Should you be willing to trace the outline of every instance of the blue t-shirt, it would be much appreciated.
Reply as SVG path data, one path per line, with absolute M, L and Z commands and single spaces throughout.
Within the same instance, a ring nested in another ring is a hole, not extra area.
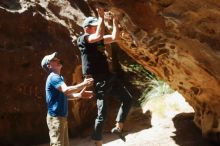
M 65 93 L 59 91 L 58 88 L 59 87 L 64 83 L 64 81 L 63 77 L 59 75 L 52 72 L 51 72 L 48 77 L 46 83 L 46 88 L 45 86 L 46 94 L 46 100 L 48 108 L 48 112 L 50 116 L 56 117 L 59 116 L 63 117 L 67 117 L 68 111 L 67 97 L 63 94 Z

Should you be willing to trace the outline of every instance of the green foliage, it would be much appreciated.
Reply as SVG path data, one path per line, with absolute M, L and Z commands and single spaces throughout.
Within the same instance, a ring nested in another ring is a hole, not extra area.
M 140 99 L 139 100 L 139 101 L 142 106 L 146 104 L 148 101 L 156 98 L 160 98 L 165 95 L 170 94 L 174 92 L 170 87 L 169 85 L 162 81 L 155 78 L 156 79 L 152 79 L 149 83 L 148 87 L 144 90 Z
M 148 80 L 156 78 L 156 76 L 147 70 L 142 66 L 138 64 L 132 64 L 131 66 L 130 64 L 128 68 L 131 69 L 129 70 L 139 74 L 147 79 L 150 79 Z
M 168 84 L 167 84 L 163 81 L 159 79 L 153 74 L 147 70 L 142 66 L 138 64 L 133 64 L 128 66 L 128 71 L 132 72 L 138 75 L 138 79 L 137 77 L 135 81 L 133 81 L 133 84 L 140 86 L 142 86 L 142 94 L 138 101 L 141 106 L 144 106 L 148 101 L 152 99 L 161 97 L 167 94 L 173 93 L 174 91 L 170 88 Z

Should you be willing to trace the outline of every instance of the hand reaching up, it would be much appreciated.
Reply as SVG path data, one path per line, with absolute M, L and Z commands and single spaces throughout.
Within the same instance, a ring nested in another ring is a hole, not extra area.
M 118 17 L 117 15 L 113 14 L 113 25 L 118 26 L 119 22 Z
M 104 9 L 100 7 L 99 6 L 96 10 L 98 14 L 98 16 L 104 18 Z

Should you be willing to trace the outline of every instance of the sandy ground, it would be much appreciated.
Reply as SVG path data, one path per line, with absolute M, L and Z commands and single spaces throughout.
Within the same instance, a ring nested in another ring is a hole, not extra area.
M 193 109 L 187 104 L 182 96 L 176 92 L 170 95 L 160 98 L 155 98 L 155 100 L 149 101 L 149 103 L 141 109 L 139 108 L 134 108 L 130 113 L 126 125 L 125 131 L 126 143 L 117 137 L 119 136 L 109 133 L 111 132 L 104 132 L 103 146 L 218 146 L 202 138 L 200 130 L 197 128 L 193 122 Z M 84 138 L 75 138 L 70 140 L 71 146 L 95 146 L 93 141 L 88 137 Z M 40 146 L 47 146 L 50 144 L 37 145 Z M 149 109 L 152 112 L 148 112 Z

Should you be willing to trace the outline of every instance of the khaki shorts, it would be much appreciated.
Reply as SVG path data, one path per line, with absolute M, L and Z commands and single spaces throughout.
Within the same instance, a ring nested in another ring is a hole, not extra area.
M 49 130 L 50 142 L 50 146 L 69 146 L 68 128 L 67 118 L 65 117 L 53 117 L 48 114 L 47 115 L 47 123 Z

